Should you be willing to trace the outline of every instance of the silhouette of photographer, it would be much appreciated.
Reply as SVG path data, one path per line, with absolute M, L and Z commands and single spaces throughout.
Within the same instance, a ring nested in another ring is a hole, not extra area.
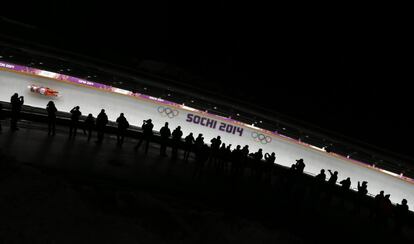
M 18 93 L 15 93 L 11 98 L 11 104 L 12 108 L 11 115 L 11 127 L 10 127 L 12 131 L 16 131 L 19 129 L 17 125 L 18 120 L 20 116 L 21 109 L 24 103 L 24 98 L 23 96 L 19 96 Z
M 138 143 L 135 147 L 135 150 L 138 150 L 144 140 L 145 142 L 145 154 L 149 153 L 148 152 L 149 144 L 152 138 L 153 134 L 153 128 L 154 126 L 151 119 L 147 119 L 149 120 L 143 120 L 142 131 L 142 135 L 139 142 Z

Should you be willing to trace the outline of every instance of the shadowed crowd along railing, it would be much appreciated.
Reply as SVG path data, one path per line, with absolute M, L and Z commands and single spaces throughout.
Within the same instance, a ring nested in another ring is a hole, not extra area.
M 41 108 L 37 108 L 29 106 L 23 106 L 22 110 L 19 117 L 22 120 L 26 120 L 30 121 L 43 123 L 47 124 L 48 118 L 46 110 Z M 59 111 L 58 110 L 56 118 L 56 124 L 69 127 L 71 123 L 71 114 L 67 112 Z M 125 134 L 126 137 L 138 139 L 142 136 L 142 131 L 141 127 L 135 126 L 130 126 Z M 105 129 L 105 133 L 110 134 L 117 134 L 118 130 L 117 123 L 113 121 L 109 121 Z M 3 106 L 3 113 L 6 119 L 10 118 L 11 112 L 11 107 L 10 103 L 4 102 L 0 102 Z M 154 143 L 161 144 L 161 138 L 159 132 L 156 130 L 152 130 L 154 131 L 154 135 L 151 140 Z M 274 166 L 277 170 L 288 171 L 288 167 L 276 163 L 275 162 Z M 181 149 L 185 149 L 185 143 L 183 139 L 182 139 L 177 146 Z M 314 180 L 315 175 L 307 173 L 303 176 L 312 180 Z M 81 122 L 79 122 L 78 128 L 83 129 L 85 125 Z M 350 194 L 356 194 L 357 189 L 351 188 Z M 370 194 L 366 196 L 372 200 L 374 195 Z M 80 121 L 86 120 L 86 116 L 81 116 Z M 171 145 L 172 139 L 170 138 L 167 144 Z M 339 190 L 339 185 L 337 185 L 337 186 Z
M 338 185 L 333 185 L 325 184 L 319 185 L 314 176 L 309 174 L 292 175 L 292 171 L 288 168 L 278 164 L 274 164 L 272 175 L 274 180 L 271 185 L 273 190 L 270 193 L 278 194 L 287 193 L 281 197 L 291 198 L 292 194 L 300 195 L 299 198 L 293 197 L 292 201 L 299 199 L 304 198 L 302 205 L 308 205 L 313 206 L 317 202 L 327 198 L 330 199 L 329 204 L 324 206 L 340 212 L 347 211 L 344 206 L 358 212 L 360 217 L 356 218 L 364 218 L 362 213 L 367 213 L 371 216 L 376 214 L 376 202 L 371 194 L 361 196 L 355 189 L 345 191 Z M 45 109 L 24 106 L 21 113 L 20 119 L 45 124 L 47 124 L 48 118 Z M 70 113 L 60 111 L 57 114 L 56 124 L 64 127 L 68 129 L 70 122 Z M 86 177 L 88 182 L 98 181 L 109 176 L 103 176 L 96 172 L 84 172 L 82 177 Z M 405 227 L 406 233 L 412 233 L 414 226 L 414 212 L 409 211 Z M 142 131 L 140 127 L 132 126 L 125 135 L 131 138 L 138 138 L 142 135 Z M 126 187 L 133 187 L 137 183 L 132 182 L 127 179 L 111 178 L 110 181 Z M 106 129 L 106 133 L 111 134 L 117 134 L 117 124 L 111 120 Z M 11 112 L 9 103 L 2 103 L 4 108 L 3 112 L 6 116 L 7 120 L 10 116 Z M 392 229 L 398 218 L 394 215 L 390 215 L 387 220 Z M 161 139 L 158 132 L 154 131 L 152 142 L 156 143 L 160 143 Z M 183 148 L 185 142 L 181 141 L 179 148 Z M 45 166 L 39 166 L 43 170 L 50 170 Z M 57 169 L 53 169 L 53 172 L 62 173 Z M 316 188 L 319 195 L 314 195 Z M 82 129 L 82 122 L 78 128 Z M 287 187 L 291 190 L 282 190 Z M 44 128 L 46 134 L 46 125 Z M 282 183 L 287 181 L 291 183 Z M 248 165 L 245 170 L 249 169 Z M 303 189 L 298 191 L 297 188 Z M 28 129 L 32 128 L 28 125 Z M 248 175 L 244 174 L 245 178 Z M 338 199 L 340 204 L 338 205 Z

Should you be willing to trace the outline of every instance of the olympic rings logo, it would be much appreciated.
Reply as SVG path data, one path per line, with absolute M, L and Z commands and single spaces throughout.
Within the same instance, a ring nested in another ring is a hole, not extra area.
M 263 144 L 267 144 L 271 142 L 272 140 L 272 138 L 256 132 L 252 132 L 251 135 L 253 139 L 257 142 L 259 142 Z
M 179 112 L 178 110 L 172 109 L 168 107 L 159 106 L 157 110 L 158 110 L 158 111 L 161 115 L 161 116 L 170 118 L 170 119 L 175 117 L 178 116 Z

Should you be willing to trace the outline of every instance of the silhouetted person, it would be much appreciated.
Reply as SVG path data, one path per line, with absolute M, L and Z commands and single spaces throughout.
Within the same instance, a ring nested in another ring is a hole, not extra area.
M 359 195 L 362 196 L 366 195 L 368 193 L 367 186 L 367 182 L 365 181 L 362 182 L 362 184 L 360 184 L 359 180 L 358 183 L 357 187 Z
M 285 177 L 284 175 L 284 182 L 285 186 L 283 190 L 287 192 L 289 192 L 292 188 L 296 181 L 298 176 L 297 164 L 292 164 L 288 171 L 288 173 Z
M 197 150 L 201 150 L 201 148 L 204 144 L 204 139 L 203 134 L 200 133 L 197 137 L 195 141 L 194 146 L 195 152 L 197 152 Z
M 249 161 L 248 154 L 249 156 L 249 147 L 250 146 L 246 145 L 241 149 L 241 156 L 240 169 L 242 174 L 244 173 L 244 169 L 247 165 Z
M 24 104 L 24 100 L 23 96 L 18 97 L 18 93 L 15 93 L 11 98 L 11 104 L 12 108 L 11 115 L 11 130 L 14 131 L 18 130 L 17 123 L 20 116 L 20 112 L 23 104 Z
M 251 154 L 252 158 L 257 161 L 258 161 L 262 160 L 263 156 L 263 152 L 262 149 L 260 149 L 256 152 Z
M 93 127 L 94 129 L 95 123 L 95 119 L 91 113 L 90 112 L 84 122 L 84 126 L 83 130 L 85 135 L 87 135 L 88 139 L 87 138 L 88 142 L 89 142 L 91 138 Z
M 326 204 L 328 203 L 331 196 L 328 193 L 327 197 L 324 197 L 325 195 L 321 193 L 325 193 L 326 188 L 325 185 L 326 177 L 325 170 L 323 169 L 321 169 L 319 174 L 315 176 L 315 183 L 313 188 L 311 189 L 312 191 L 310 195 L 311 200 L 315 203 L 319 202 L 321 204 Z
M 332 194 L 334 190 L 335 184 L 336 186 L 336 182 L 338 179 L 338 171 L 332 172 L 329 168 L 328 171 L 330 175 L 328 182 L 328 186 L 331 188 L 329 192 L 328 190 L 328 203 L 331 200 Z
M 218 150 L 221 144 L 221 138 L 222 137 L 218 136 L 215 138 L 211 139 L 211 147 L 210 145 L 211 150 L 219 151 Z
M 380 191 L 380 193 L 376 195 L 374 199 L 376 202 L 380 202 L 384 197 L 384 191 Z
M 222 144 L 219 150 L 219 161 L 218 170 L 219 170 L 224 173 L 226 172 L 227 162 L 228 164 L 229 158 L 228 156 L 230 151 L 231 154 L 231 151 L 225 143 L 222 143 Z
M 329 168 L 328 172 L 330 173 L 330 177 L 328 181 L 328 184 L 332 186 L 334 186 L 336 184 L 338 177 L 338 173 L 336 170 L 333 174 L 332 172 Z
M 397 204 L 394 211 L 395 211 L 395 230 L 397 233 L 401 232 L 402 229 L 406 223 L 409 212 L 409 208 L 407 204 L 407 200 L 405 199 L 403 199 L 401 203 L 402 204 Z
M 319 174 L 315 176 L 315 179 L 317 183 L 321 184 L 325 182 L 326 181 L 326 177 L 325 170 L 323 169 L 321 169 Z
M 80 108 L 81 107 L 77 106 L 70 111 L 71 115 L 70 130 L 69 135 L 70 139 L 72 136 L 75 137 L 76 137 L 78 124 L 79 123 L 79 119 L 81 115 Z
M 297 172 L 297 165 L 296 164 L 292 164 L 290 168 L 289 169 L 289 173 L 291 177 L 295 176 Z
M 275 154 L 273 151 L 271 154 L 267 153 L 265 153 L 265 157 L 264 155 L 266 161 L 270 164 L 273 165 L 275 161 L 276 157 L 275 158 Z
M 378 208 L 381 202 L 384 198 L 385 197 L 384 195 L 384 191 L 379 191 L 381 192 L 374 197 L 375 204 L 374 202 L 375 205 L 375 209 L 379 209 Z
M 262 149 L 260 149 L 256 152 L 249 155 L 251 156 L 253 161 L 252 160 L 251 169 L 252 175 L 254 175 L 259 178 L 260 178 L 260 167 L 261 161 L 263 157 L 263 154 Z
M 178 126 L 172 133 L 172 158 L 175 159 L 177 158 L 178 152 L 178 148 L 181 141 L 181 136 L 182 138 L 183 133 L 180 126 Z
M 304 161 L 303 159 L 298 159 L 300 160 L 296 160 L 296 171 L 299 173 L 303 173 L 304 171 L 305 166 Z
M 232 175 L 237 177 L 241 171 L 242 155 L 241 145 L 237 145 L 235 149 L 231 152 L 231 171 Z
M 162 156 L 167 156 L 166 151 L 168 140 L 171 135 L 171 132 L 169 128 L 168 127 L 168 122 L 165 122 L 164 128 L 163 126 L 160 130 L 161 141 L 160 152 L 161 157 Z
M 225 162 L 225 169 L 224 167 L 225 173 L 228 169 L 229 171 L 229 165 L 231 161 L 231 156 L 232 152 L 231 148 L 232 144 L 228 144 L 230 145 L 227 145 L 226 149 Z
M 350 177 L 347 177 L 347 178 L 341 181 L 340 183 L 342 187 L 343 190 L 349 190 L 351 185 L 351 182 Z
M 193 133 L 191 133 L 185 137 L 184 154 L 184 161 L 187 162 L 190 154 L 193 148 L 193 144 L 195 143 L 195 140 L 193 136 Z
M 151 138 L 152 140 L 153 132 L 153 127 L 152 120 L 150 119 L 143 121 L 142 130 L 143 130 L 141 138 L 137 145 L 135 146 L 135 150 L 138 150 L 144 140 L 145 140 L 146 143 L 145 148 L 145 154 L 149 153 L 148 152 L 149 145 Z
M 249 146 L 247 145 L 245 145 L 241 150 L 243 157 L 247 157 L 249 154 Z
M 266 152 L 264 156 L 265 160 L 265 167 L 264 171 L 266 179 L 267 181 L 268 179 L 270 184 L 271 177 L 273 170 L 275 162 L 276 157 L 274 152 L 270 153 L 272 154 L 267 153 Z
M 0 134 L 2 131 L 2 120 L 3 120 L 5 116 L 4 117 L 3 106 L 4 105 L 0 104 Z
M 384 198 L 384 191 L 379 191 L 381 192 L 374 197 L 374 201 L 373 206 L 371 212 L 371 217 L 378 217 L 380 209 L 380 206 Z
M 351 182 L 350 177 L 347 177 L 347 178 L 340 181 L 339 184 L 341 185 L 340 189 L 342 190 L 338 193 L 340 194 L 342 198 L 341 205 L 343 207 L 345 207 L 346 200 L 346 196 L 350 193 Z
M 217 162 L 219 151 L 219 150 L 221 143 L 221 137 L 219 136 L 215 137 L 217 138 L 213 138 L 209 141 L 211 142 L 210 149 L 211 153 L 209 161 L 210 162 L 214 165 L 217 166 Z
M 226 144 L 224 143 L 222 143 L 218 151 L 217 158 L 217 166 L 216 170 L 217 172 L 225 170 L 224 169 L 226 153 Z
M 56 118 L 56 114 L 57 110 L 53 101 L 49 101 L 47 105 L 46 110 L 48 114 L 48 135 L 55 135 Z
M 392 204 L 389 198 L 390 196 L 391 195 L 387 194 L 386 195 L 379 199 L 379 202 L 377 216 L 377 220 L 381 227 L 386 228 L 387 228 L 388 220 L 391 216 L 392 212 Z
M 102 143 L 104 136 L 105 128 L 108 122 L 108 117 L 106 114 L 104 109 L 102 109 L 100 113 L 98 115 L 96 121 L 97 136 L 97 140 L 96 143 Z
M 362 185 L 358 180 L 357 189 L 357 198 L 355 204 L 356 204 L 355 207 L 354 211 L 357 213 L 359 213 L 361 209 L 361 206 L 364 200 L 364 199 L 368 192 L 367 187 L 367 182 L 365 181 L 362 182 Z
M 125 118 L 123 113 L 121 113 L 119 117 L 118 117 L 116 121 L 118 125 L 117 138 L 117 143 L 120 147 L 123 144 L 125 135 L 126 132 L 129 127 L 129 123 L 126 118 Z

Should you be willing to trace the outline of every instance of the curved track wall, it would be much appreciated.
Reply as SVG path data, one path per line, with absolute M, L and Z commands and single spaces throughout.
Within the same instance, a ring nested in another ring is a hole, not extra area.
M 33 84 L 48 87 L 61 92 L 61 97 L 53 99 L 59 111 L 68 111 L 78 104 L 84 116 L 91 112 L 95 117 L 103 107 L 106 111 L 110 120 L 116 120 L 120 113 L 124 113 L 130 124 L 140 126 L 143 120 L 149 118 L 153 120 L 155 130 L 159 130 L 165 122 L 169 122 L 171 130 L 180 125 L 185 136 L 192 131 L 196 137 L 198 133 L 203 133 L 206 143 L 219 134 L 225 144 L 232 144 L 232 149 L 237 145 L 249 145 L 250 151 L 254 152 L 261 148 L 266 152 L 276 152 L 276 163 L 289 167 L 296 159 L 303 158 L 306 165 L 305 172 L 316 175 L 322 168 L 339 171 L 339 179 L 351 177 L 352 187 L 356 189 L 357 181 L 368 180 L 368 189 L 371 194 L 377 194 L 381 189 L 391 195 L 392 202 L 400 202 L 404 197 L 408 200 L 411 210 L 414 206 L 414 186 L 411 179 L 394 175 L 360 162 L 331 153 L 327 153 L 322 150 L 312 146 L 278 134 L 247 125 L 231 119 L 214 115 L 171 102 L 146 95 L 132 92 L 105 85 L 68 76 L 8 63 L 0 62 L 0 101 L 9 101 L 12 94 L 16 92 L 25 97 L 25 105 L 44 108 L 51 98 L 30 92 L 28 86 Z

